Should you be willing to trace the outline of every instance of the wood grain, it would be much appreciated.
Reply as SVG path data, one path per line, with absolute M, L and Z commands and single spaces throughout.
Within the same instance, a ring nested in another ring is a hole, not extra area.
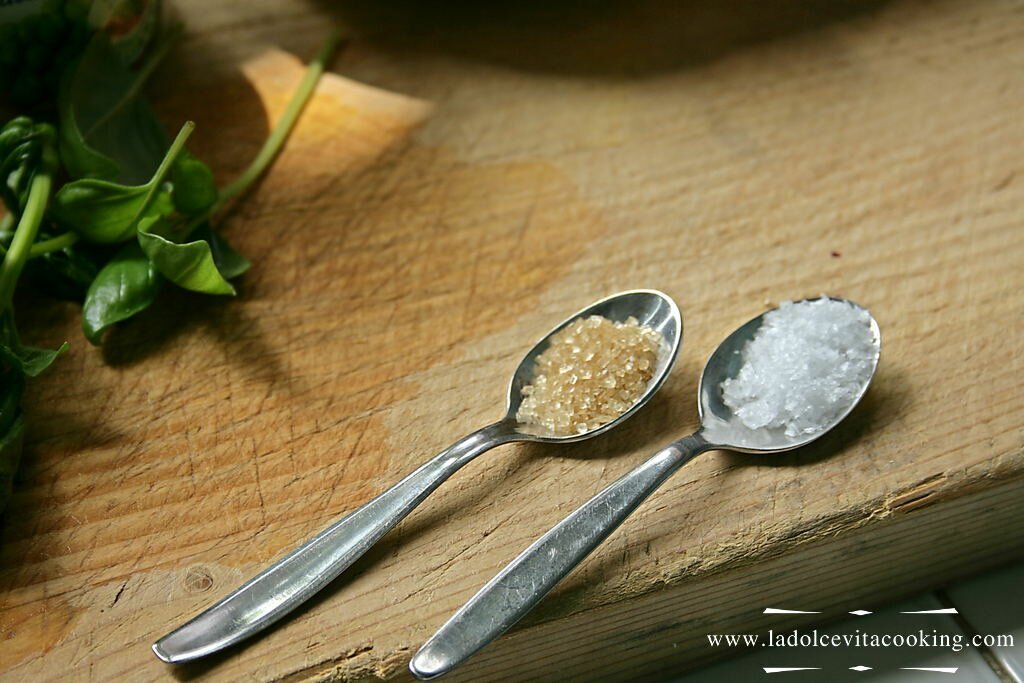
M 236 301 L 172 295 L 139 321 L 115 331 L 101 352 L 80 339 L 76 307 L 23 297 L 21 326 L 39 343 L 71 339 L 74 347 L 26 397 L 31 429 L 15 496 L 3 520 L 0 554 L 0 678 L 7 680 L 404 680 L 407 657 L 447 616 L 531 540 L 655 448 L 696 426 L 695 388 L 703 360 L 726 334 L 773 302 L 829 291 L 868 305 L 883 329 L 882 367 L 864 403 L 841 428 L 807 450 L 768 459 L 711 452 L 680 472 L 526 621 L 451 680 L 619 680 L 654 677 L 724 654 L 707 648 L 702 634 L 772 628 L 759 610 L 770 605 L 841 613 L 927 588 L 1024 553 L 1018 523 L 1024 508 L 1022 182 L 1024 10 L 1011 2 L 870 2 L 500 3 L 490 12 L 462 2 L 438 11 L 429 3 L 202 2 L 176 2 L 190 35 L 158 79 L 157 106 L 169 126 L 196 118 L 195 150 L 227 180 L 248 162 L 301 73 L 300 63 L 268 45 L 308 58 L 331 24 L 343 20 L 360 36 L 340 60 L 271 173 L 224 223 L 229 237 L 255 264 Z M 505 446 L 470 465 L 310 606 L 249 645 L 195 666 L 170 668 L 153 658 L 148 644 L 318 529 L 357 506 L 450 442 L 499 415 L 507 376 L 531 341 L 568 313 L 610 292 L 631 287 L 663 288 L 681 303 L 687 328 L 680 363 L 656 400 L 620 430 L 592 443 L 561 447 Z

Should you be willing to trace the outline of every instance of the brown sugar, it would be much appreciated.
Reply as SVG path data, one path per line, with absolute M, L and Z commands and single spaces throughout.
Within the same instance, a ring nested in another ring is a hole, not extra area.
M 520 422 L 533 425 L 553 434 L 564 436 L 587 432 L 614 420 L 631 408 L 644 393 L 655 372 L 664 339 L 658 331 L 640 324 L 632 316 L 624 322 L 614 322 L 599 315 L 575 320 L 552 337 L 549 347 L 537 357 L 532 382 L 522 390 L 522 402 L 516 417 Z

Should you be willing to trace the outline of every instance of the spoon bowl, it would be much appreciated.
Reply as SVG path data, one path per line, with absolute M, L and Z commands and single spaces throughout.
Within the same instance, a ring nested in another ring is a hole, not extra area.
M 299 606 L 337 577 L 459 469 L 479 455 L 499 445 L 516 441 L 553 442 L 579 441 L 609 431 L 640 409 L 662 385 L 676 358 L 682 339 L 682 319 L 677 306 L 667 295 L 651 290 L 635 290 L 608 297 L 578 312 L 552 330 L 534 346 L 519 365 L 510 383 L 506 412 L 502 419 L 464 437 L 373 499 L 318 534 L 199 615 L 158 640 L 153 646 L 154 654 L 167 663 L 185 662 L 216 652 L 260 632 Z M 642 396 L 622 416 L 586 433 L 564 436 L 540 434 L 516 419 L 524 386 L 531 381 L 536 358 L 549 346 L 551 336 L 581 316 L 600 315 L 620 323 L 630 317 L 659 331 L 665 339 L 654 374 Z
M 804 446 L 820 438 L 847 417 L 864 396 L 870 384 L 870 378 L 877 368 L 881 347 L 881 337 L 877 323 L 867 310 L 852 301 L 835 297 L 828 297 L 834 301 L 845 302 L 868 314 L 870 331 L 874 349 L 869 377 L 853 400 L 831 422 L 815 432 L 793 436 L 787 435 L 783 429 L 752 429 L 744 424 L 723 401 L 721 386 L 725 380 L 736 378 L 742 365 L 744 347 L 755 337 L 769 311 L 755 317 L 731 333 L 710 356 L 703 371 L 698 388 L 698 408 L 704 437 L 719 447 L 740 452 L 766 454 L 783 452 Z
M 631 290 L 605 298 L 577 312 L 544 335 L 525 356 L 513 374 L 509 387 L 505 420 L 515 424 L 515 430 L 524 440 L 545 443 L 564 443 L 581 441 L 609 431 L 639 411 L 662 386 L 676 360 L 683 338 L 683 320 L 677 305 L 670 297 L 656 290 Z M 549 348 L 552 337 L 577 320 L 598 315 L 614 322 L 625 322 L 629 318 L 660 333 L 663 339 L 654 373 L 644 392 L 629 409 L 614 420 L 582 433 L 566 435 L 543 433 L 534 426 L 520 422 L 516 417 L 521 405 L 523 388 L 533 381 L 537 357 Z

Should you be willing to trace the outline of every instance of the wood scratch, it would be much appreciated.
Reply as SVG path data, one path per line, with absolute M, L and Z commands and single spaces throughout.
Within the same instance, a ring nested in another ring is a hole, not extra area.
M 883 508 L 886 512 L 907 512 L 934 503 L 937 499 L 936 495 L 947 478 L 945 472 L 928 478 L 904 491 L 897 493 L 886 501 Z
M 255 440 L 251 441 L 252 446 L 251 450 L 253 463 L 255 472 L 256 491 L 259 499 L 259 506 L 261 517 L 261 525 L 265 526 L 267 522 L 265 502 L 262 489 L 262 483 L 260 471 L 259 458 L 256 448 Z
M 117 604 L 123 593 L 130 579 L 126 579 L 122 584 L 116 594 L 110 606 L 111 607 Z

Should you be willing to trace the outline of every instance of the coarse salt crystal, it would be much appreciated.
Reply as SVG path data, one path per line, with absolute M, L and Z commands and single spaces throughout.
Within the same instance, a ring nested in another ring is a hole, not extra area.
M 743 363 L 736 377 L 724 381 L 721 386 L 723 401 L 749 429 L 784 429 L 786 435 L 793 437 L 816 433 L 828 427 L 854 403 L 873 372 L 876 354 L 870 316 L 867 311 L 850 303 L 823 298 L 798 302 L 785 302 L 765 315 L 761 326 L 742 350 Z

